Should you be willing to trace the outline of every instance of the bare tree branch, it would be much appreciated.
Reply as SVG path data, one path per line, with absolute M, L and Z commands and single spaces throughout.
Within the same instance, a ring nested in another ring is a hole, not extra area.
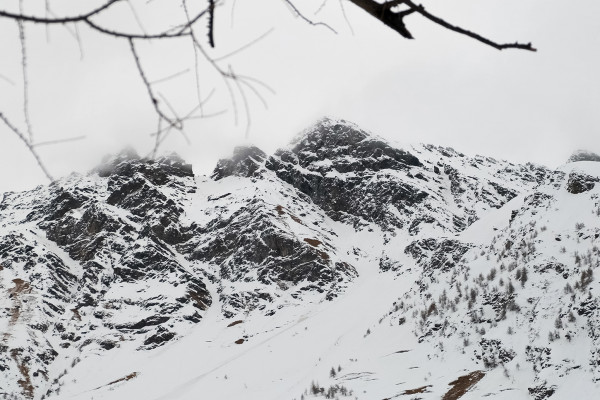
M 533 48 L 531 43 L 524 44 L 515 42 L 516 43 L 499 44 L 476 33 L 451 24 L 440 18 L 433 15 L 425 10 L 425 8 L 421 5 L 415 5 L 411 0 L 407 0 L 403 2 L 413 10 L 433 22 L 455 32 L 465 35 L 483 43 L 499 50 L 508 49 L 519 49 L 531 51 L 538 51 L 534 48 Z
M 134 43 L 134 40 L 130 38 L 129 40 L 130 48 L 132 54 L 139 74 L 142 79 L 147 91 L 154 109 L 157 115 L 171 126 L 177 129 L 181 129 L 182 125 L 181 121 L 172 119 L 163 112 L 159 105 L 159 101 L 155 95 L 148 79 L 147 78 L 142 66 L 141 62 Z
M 45 18 L 48 18 L 48 16 L 50 13 L 50 0 L 44 0 L 45 14 Z M 50 44 L 50 25 L 45 25 L 46 40 L 48 44 L 49 42 Z
M 86 13 L 75 16 L 58 18 L 47 18 L 28 15 L 11 13 L 11 12 L 0 10 L 0 17 L 4 17 L 19 21 L 28 22 L 39 23 L 48 25 L 53 24 L 63 24 L 71 22 L 79 22 L 84 21 L 95 15 L 97 15 L 106 10 L 116 3 L 123 0 L 109 0 L 108 2 L 101 6 Z
M 131 0 L 127 0 L 127 2 L 135 19 L 137 24 L 141 31 L 145 34 L 147 34 L 147 32 L 143 25 L 141 20 L 136 9 L 132 3 Z
M 84 52 L 81 38 L 79 32 L 78 24 L 73 23 L 74 27 L 75 36 L 78 46 L 80 54 L 80 60 L 83 60 L 84 56 Z
M 159 93 L 159 95 L 163 100 L 172 113 L 176 118 L 176 120 L 181 124 L 177 127 L 173 126 L 175 128 L 180 132 L 188 144 L 192 144 L 188 136 L 184 129 L 183 123 L 184 119 L 180 118 L 177 113 L 175 109 L 170 103 L 166 97 L 161 93 Z
M 83 23 L 87 24 L 89 27 L 101 33 L 112 36 L 130 39 L 165 39 L 182 37 L 189 35 L 188 29 L 204 16 L 208 11 L 208 9 L 201 11 L 186 23 L 174 28 L 164 31 L 152 34 L 147 33 L 139 34 L 124 32 L 104 27 L 93 21 L 92 17 L 96 16 L 105 11 L 114 4 L 124 0 L 110 0 L 102 6 L 89 12 L 75 16 L 67 17 L 46 18 L 22 14 L 17 14 L 2 10 L 0 10 L 0 17 L 8 18 L 19 21 L 51 25 L 49 24 Z
M 158 127 L 157 131 L 150 134 L 155 137 L 155 145 L 151 153 L 146 156 L 149 157 L 156 158 L 160 146 L 173 130 L 172 126 L 167 126 L 166 128 L 162 128 L 161 120 L 159 120 Z M 208 118 L 218 116 L 224 114 L 226 110 L 223 110 L 216 112 L 199 116 L 193 116 L 200 109 L 200 105 L 196 105 L 193 109 L 186 114 L 182 119 L 185 120 L 189 120 L 201 118 Z M 204 100 L 206 102 L 208 98 Z
M 2 74 L 0 74 L 0 79 L 1 79 L 13 86 L 15 85 L 14 81 L 13 81 L 9 78 Z
M 208 39 L 209 45 L 213 48 L 215 47 L 214 38 L 214 21 L 215 1 L 213 0 L 208 0 L 209 4 L 208 13 L 209 11 L 208 26 Z
M 187 68 L 185 69 L 180 71 L 169 75 L 165 77 L 157 79 L 149 83 L 153 85 L 158 83 L 162 83 L 176 78 L 189 72 L 191 68 Z
M 85 26 L 96 34 L 128 41 L 137 72 L 142 80 L 158 120 L 152 153 L 155 157 L 160 146 L 173 131 L 179 131 L 189 143 L 189 138 L 183 130 L 184 122 L 188 120 L 219 115 L 226 111 L 209 114 L 204 113 L 203 105 L 211 98 L 214 88 L 203 101 L 200 89 L 200 62 L 203 57 L 207 64 L 218 73 L 229 93 L 236 126 L 241 118 L 238 106 L 245 112 L 245 136 L 249 134 L 251 122 L 250 101 L 255 96 L 267 108 L 264 90 L 274 93 L 273 89 L 258 79 L 236 73 L 229 64 L 226 69 L 220 62 L 249 48 L 273 32 L 272 28 L 257 38 L 238 48 L 219 57 L 214 57 L 205 50 L 204 43 L 215 48 L 215 16 L 218 7 L 229 1 L 233 1 L 231 23 L 236 0 L 200 0 L 193 15 L 188 8 L 187 0 L 181 0 L 175 4 L 181 4 L 185 18 L 173 27 L 150 30 L 144 28 L 142 16 L 130 0 L 104 0 L 100 6 L 76 15 L 62 16 L 54 14 L 50 6 L 50 0 L 44 0 L 45 16 L 25 13 L 23 0 L 18 0 L 19 12 L 0 10 L 0 19 L 16 21 L 19 31 L 18 39 L 21 44 L 21 64 L 23 76 L 23 112 L 25 119 L 25 134 L 0 111 L 0 119 L 25 145 L 47 177 L 53 180 L 35 149 L 41 146 L 82 139 L 78 137 L 34 143 L 34 137 L 29 112 L 29 87 L 26 24 L 43 24 L 46 28 L 46 39 L 49 44 L 49 26 L 62 25 L 77 41 L 82 59 L 83 48 L 79 27 Z M 161 79 L 149 80 L 136 46 L 139 41 L 190 38 L 193 51 L 197 105 L 188 113 L 182 116 L 166 97 L 154 90 L 153 85 L 171 80 L 188 72 L 191 68 L 187 68 Z M 411 15 L 418 15 L 439 26 L 500 50 L 513 48 L 531 51 L 536 51 L 530 43 L 498 43 L 476 33 L 452 24 L 425 10 L 425 7 L 410 0 L 347 0 L 407 39 L 414 38 L 405 23 L 405 18 Z M 100 21 L 97 17 L 115 9 L 114 4 L 126 2 L 138 27 L 115 27 Z M 316 22 L 304 15 L 296 6 L 293 0 L 283 0 L 293 14 L 312 26 L 323 26 L 335 33 L 334 29 L 325 22 Z M 208 27 L 207 40 L 198 40 L 198 22 L 205 17 Z M 341 0 L 338 0 L 344 18 L 353 32 Z M 327 0 L 323 0 L 315 15 L 324 10 Z M 13 81 L 0 74 L 0 79 L 14 85 Z M 145 4 L 149 5 L 154 0 L 147 0 Z
M 29 141 L 33 141 L 33 131 L 29 113 L 29 87 L 27 63 L 27 51 L 25 31 L 24 25 L 22 21 L 17 21 L 17 24 L 19 32 L 19 37 L 21 48 L 21 62 L 23 82 L 23 113 L 29 137 Z M 23 0 L 19 0 L 19 9 L 21 13 L 23 9 Z
M 314 15 L 318 15 L 325 7 L 328 1 L 329 0 L 323 0 L 319 7 L 317 9 L 314 13 Z
M 0 111 L 0 118 L 9 129 L 23 142 L 36 161 L 38 165 L 46 177 L 51 181 L 55 180 L 54 179 L 45 166 L 33 145 L 31 143 L 28 139 L 15 125 L 11 123 L 5 115 Z
M 274 28 L 270 28 L 270 29 L 261 35 L 257 38 L 242 46 L 224 55 L 214 58 L 212 59 L 216 62 L 218 62 L 225 59 L 237 54 L 247 49 L 260 41 L 266 37 L 274 31 Z
M 354 30 L 348 18 L 343 1 L 345 0 L 338 0 L 341 11 L 344 18 L 349 28 L 352 35 L 354 36 L 355 34 Z
M 50 140 L 42 142 L 37 142 L 34 144 L 32 144 L 32 147 L 36 147 L 35 148 L 43 146 L 59 144 L 70 142 L 79 141 L 84 139 L 86 138 L 85 134 L 80 136 L 72 137 L 69 138 Z
M 303 15 L 299 10 L 292 2 L 291 0 L 284 0 L 284 2 L 288 4 L 288 5 L 295 13 L 295 14 L 309 24 L 315 26 L 323 26 L 332 31 L 332 32 L 337 34 L 337 32 L 329 25 L 323 22 L 315 22 Z
M 239 80 L 235 78 L 235 74 L 232 69 L 230 65 L 229 67 L 229 73 L 233 78 L 234 83 L 235 83 L 240 94 L 241 95 L 244 108 L 246 115 L 246 125 L 245 138 L 248 138 L 251 124 L 251 118 L 248 101 L 242 87 L 241 86 Z
M 195 80 L 196 92 L 197 100 L 200 106 L 200 114 L 203 114 L 202 100 L 200 84 L 200 73 L 198 49 L 196 48 L 195 41 L 193 26 L 190 26 L 190 36 L 191 42 L 194 58 L 194 64 Z M 187 0 L 182 0 L 182 7 L 184 11 L 187 22 L 190 23 L 190 14 L 187 5 Z
M 152 151 L 152 158 L 155 159 L 161 142 L 161 136 L 163 132 L 162 125 L 162 118 L 158 117 L 157 129 L 155 133 L 155 142 L 154 147 Z M 169 125 L 169 129 L 171 128 Z
M 529 43 L 525 44 L 521 43 L 507 43 L 503 44 L 497 43 L 476 33 L 454 25 L 426 11 L 424 6 L 416 4 L 410 0 L 394 0 L 382 3 L 379 3 L 374 0 L 348 0 L 382 22 L 389 27 L 394 30 L 407 39 L 413 39 L 412 35 L 405 25 L 404 18 L 410 14 L 417 13 L 436 24 L 453 31 L 469 37 L 499 50 L 508 49 L 519 49 L 533 51 L 537 50 Z M 401 11 L 393 11 L 399 5 L 405 5 L 409 8 Z
M 406 27 L 403 19 L 406 15 L 400 15 L 396 12 L 392 12 L 392 8 L 403 2 L 396 1 L 384 3 L 379 3 L 373 0 L 348 0 L 388 26 L 405 38 L 409 39 L 413 39 L 413 37 Z

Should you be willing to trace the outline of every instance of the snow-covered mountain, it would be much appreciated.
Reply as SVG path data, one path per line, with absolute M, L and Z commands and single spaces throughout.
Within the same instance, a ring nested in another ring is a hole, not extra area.
M 298 135 L 288 147 L 269 155 L 255 147 L 238 147 L 230 159 L 221 160 L 210 177 L 194 175 L 191 167 L 175 155 L 148 161 L 128 151 L 111 158 L 87 175 L 75 174 L 29 192 L 5 193 L 0 204 L 0 398 L 13 399 L 341 399 L 595 399 L 600 395 L 600 289 L 596 270 L 600 264 L 600 157 L 586 152 L 578 152 L 556 171 L 530 164 L 520 165 L 481 156 L 470 157 L 452 149 L 427 145 L 399 146 L 372 135 L 345 121 L 324 119 Z

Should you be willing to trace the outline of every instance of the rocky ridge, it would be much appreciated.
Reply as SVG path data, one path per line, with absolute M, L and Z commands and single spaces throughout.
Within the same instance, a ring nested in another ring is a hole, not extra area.
M 88 175 L 76 174 L 28 192 L 3 194 L 0 212 L 0 377 L 10 384 L 0 392 L 9 398 L 52 398 L 85 384 L 66 381 L 94 363 L 94 357 L 120 353 L 151 354 L 184 342 L 208 318 L 223 318 L 227 328 L 245 326 L 234 344 L 263 343 L 283 325 L 292 328 L 318 304 L 340 304 L 375 271 L 373 278 L 398 283 L 396 301 L 369 312 L 380 320 L 376 325 L 365 325 L 364 349 L 389 342 L 380 338 L 403 335 L 425 365 L 450 357 L 476 372 L 461 377 L 483 387 L 499 368 L 506 377 L 496 394 L 525 367 L 533 371 L 520 377 L 528 399 L 560 398 L 571 378 L 583 379 L 596 390 L 600 325 L 593 272 L 599 266 L 597 243 L 600 234 L 598 192 L 599 170 L 587 156 L 555 171 L 530 164 L 521 165 L 479 156 L 469 157 L 450 148 L 422 145 L 400 148 L 345 121 L 324 119 L 297 136 L 289 146 L 269 156 L 256 147 L 238 147 L 231 158 L 219 161 L 211 177 L 194 176 L 192 168 L 175 155 L 148 161 L 128 151 L 109 159 Z M 140 382 L 152 384 L 136 372 L 116 381 L 125 388 Z M 435 383 L 418 387 L 423 398 L 439 398 Z M 356 378 L 355 385 L 371 388 L 378 379 Z M 571 356 L 560 350 L 572 345 L 586 350 Z M 332 391 L 341 396 L 343 386 L 333 376 Z M 89 387 L 99 396 L 113 397 L 112 392 Z M 264 321 L 252 330 L 250 321 Z

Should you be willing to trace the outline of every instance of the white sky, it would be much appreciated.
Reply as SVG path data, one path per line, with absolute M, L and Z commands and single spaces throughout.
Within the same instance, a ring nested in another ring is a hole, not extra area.
M 235 72 L 264 81 L 277 92 L 273 95 L 257 86 L 268 102 L 268 109 L 248 90 L 251 123 L 249 141 L 270 152 L 288 143 L 291 137 L 323 115 L 345 118 L 387 139 L 408 143 L 424 142 L 449 146 L 469 154 L 477 153 L 519 162 L 529 161 L 554 167 L 563 163 L 574 150 L 583 148 L 600 153 L 600 11 L 600 2 L 581 0 L 567 8 L 564 2 L 541 0 L 431 0 L 423 2 L 429 11 L 499 42 L 532 41 L 538 53 L 515 50 L 499 51 L 439 27 L 414 14 L 406 20 L 416 40 L 407 41 L 348 2 L 343 3 L 354 34 L 342 16 L 339 0 L 328 0 L 324 9 L 314 16 L 322 0 L 296 0 L 296 4 L 315 21 L 327 21 L 339 34 L 297 19 L 282 0 L 237 0 L 232 14 L 230 0 L 217 11 L 215 56 L 226 54 L 273 28 L 265 39 L 220 63 L 226 69 L 230 63 Z M 80 29 L 83 47 L 83 60 L 74 37 L 62 26 L 51 27 L 48 42 L 44 28 L 26 25 L 32 128 L 39 141 L 86 135 L 84 141 L 40 148 L 40 153 L 55 177 L 96 166 L 102 156 L 129 144 L 145 155 L 153 143 L 149 135 L 157 121 L 125 41 L 104 38 L 85 28 Z M 205 109 L 207 113 L 227 109 L 221 117 L 192 121 L 185 126 L 192 145 L 176 134 L 163 146 L 163 151 L 175 150 L 195 165 L 196 172 L 209 173 L 218 159 L 230 153 L 234 145 L 244 143 L 245 121 L 241 98 L 237 95 L 239 122 L 236 127 L 227 88 L 208 66 L 201 64 L 201 95 L 217 90 Z M 196 95 L 191 44 L 183 40 L 141 45 L 138 49 L 151 81 L 190 68 L 186 75 L 155 86 L 182 114 L 193 105 Z M 15 22 L 0 18 L 0 110 L 25 130 L 22 114 L 22 80 L 18 31 Z M 0 191 L 27 189 L 45 181 L 30 155 L 5 126 L 0 124 Z M 166 25 L 182 11 L 170 0 L 153 0 L 154 14 L 144 15 L 146 0 L 132 1 L 148 31 Z M 107 26 L 138 28 L 126 2 L 99 20 Z M 73 0 L 51 0 L 55 12 L 72 9 Z M 25 9 L 34 14 L 43 0 L 27 0 Z M 17 0 L 3 1 L 0 8 L 16 10 Z M 78 6 L 86 9 L 99 1 L 78 2 Z

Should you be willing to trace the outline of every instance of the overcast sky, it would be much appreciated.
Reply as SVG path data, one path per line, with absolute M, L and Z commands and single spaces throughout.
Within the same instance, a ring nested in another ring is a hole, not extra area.
M 600 153 L 600 3 L 590 0 L 581 0 L 567 8 L 563 2 L 543 0 L 431 0 L 422 2 L 429 11 L 500 42 L 532 42 L 539 52 L 508 50 L 501 52 L 437 26 L 414 14 L 406 21 L 416 39 L 409 42 L 344 0 L 347 23 L 338 0 L 328 0 L 324 8 L 315 15 L 323 0 L 296 0 L 298 7 L 314 21 L 325 21 L 338 32 L 297 19 L 283 0 L 237 0 L 233 9 L 231 0 L 217 10 L 215 57 L 224 55 L 270 31 L 264 39 L 245 50 L 221 61 L 221 66 L 266 83 L 275 94 L 259 85 L 254 86 L 267 101 L 267 109 L 249 88 L 245 88 L 250 111 L 249 139 L 244 139 L 247 119 L 241 97 L 237 93 L 237 123 L 227 87 L 205 62 L 200 64 L 200 96 L 215 93 L 203 108 L 205 113 L 225 111 L 219 117 L 190 121 L 185 128 L 192 144 L 176 133 L 163 145 L 163 151 L 175 150 L 195 166 L 197 173 L 209 173 L 218 159 L 230 153 L 235 145 L 251 142 L 269 153 L 289 142 L 291 137 L 324 115 L 347 119 L 382 137 L 404 143 L 430 143 L 453 147 L 468 154 L 480 154 L 521 162 L 529 161 L 553 167 L 562 164 L 575 149 L 583 148 Z M 83 52 L 71 33 L 61 25 L 52 27 L 47 38 L 45 28 L 26 25 L 30 112 L 34 134 L 39 142 L 83 135 L 87 138 L 77 143 L 40 147 L 40 153 L 55 177 L 92 168 L 104 154 L 115 152 L 129 143 L 142 155 L 150 152 L 156 118 L 125 41 L 100 36 L 84 27 L 79 30 Z M 139 45 L 140 56 L 152 81 L 183 71 L 182 75 L 154 86 L 183 115 L 197 99 L 192 46 L 183 40 Z M 23 92 L 18 33 L 16 23 L 0 18 L 0 110 L 25 130 L 22 110 Z M 23 146 L 5 126 L 0 125 L 0 191 L 25 189 L 47 182 Z M 170 0 L 154 0 L 149 14 L 145 0 L 131 1 L 148 32 L 176 20 L 182 11 Z M 98 20 L 108 26 L 138 28 L 126 2 Z M 71 1 L 55 0 L 54 11 L 68 13 Z M 17 0 L 2 2 L 2 7 L 16 10 Z M 43 1 L 30 1 L 31 14 Z M 80 8 L 92 7 L 94 2 L 86 1 Z

